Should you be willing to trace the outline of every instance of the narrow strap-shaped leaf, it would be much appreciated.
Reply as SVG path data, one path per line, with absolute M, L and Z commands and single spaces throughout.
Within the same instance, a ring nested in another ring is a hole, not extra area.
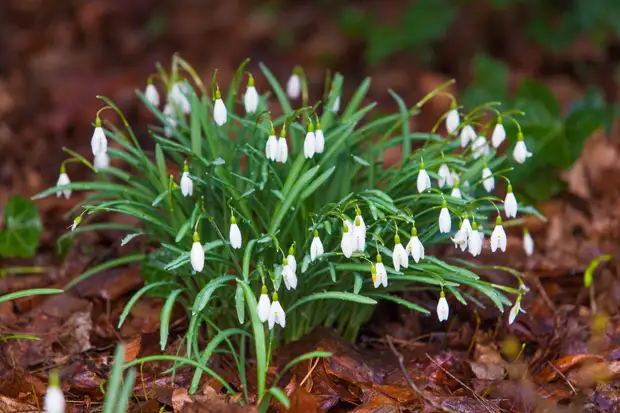
M 122 344 L 118 344 L 115 351 L 114 361 L 106 392 L 106 403 L 104 404 L 103 413 L 118 413 L 117 406 L 121 390 L 122 376 L 124 358 L 124 347 Z
M 142 296 L 148 291 L 157 287 L 168 285 L 177 285 L 173 282 L 162 281 L 146 285 L 133 294 L 131 298 L 128 302 L 124 307 L 119 319 L 118 328 L 120 329 L 130 312 L 133 307 Z
M 356 303 L 373 305 L 377 303 L 377 301 L 371 298 L 356 294 L 345 292 L 320 292 L 308 295 L 298 300 L 291 306 L 286 310 L 289 312 L 298 307 L 304 304 L 312 301 L 329 299 L 356 302 Z
M 121 266 L 130 263 L 142 261 L 146 255 L 142 253 L 137 253 L 107 261 L 88 270 L 84 272 L 68 283 L 65 287 L 66 290 L 70 289 L 80 282 L 101 271 L 107 269 Z
M 424 308 L 417 304 L 411 302 L 402 298 L 388 294 L 376 293 L 368 293 L 368 296 L 376 298 L 394 302 L 403 306 L 410 309 L 420 312 L 427 315 L 431 315 L 431 312 L 425 308 Z
M 61 289 L 45 288 L 39 288 L 37 289 L 31 289 L 19 291 L 0 296 L 0 303 L 7 301 L 35 295 L 46 295 L 59 294 L 65 292 Z
M 223 285 L 229 281 L 236 279 L 232 276 L 221 276 L 210 281 L 207 285 L 202 288 L 195 298 L 194 303 L 192 309 L 192 314 L 195 315 L 203 310 L 206 306 L 211 296 L 215 290 Z
M 183 292 L 183 289 L 178 289 L 171 292 L 171 293 L 166 300 L 162 308 L 160 318 L 160 344 L 161 350 L 164 350 L 167 343 L 168 336 L 169 330 L 169 326 L 171 315 L 176 299 L 179 294 Z

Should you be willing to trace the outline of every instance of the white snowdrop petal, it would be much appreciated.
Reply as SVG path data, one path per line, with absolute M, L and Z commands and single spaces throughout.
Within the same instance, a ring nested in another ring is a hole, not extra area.
M 456 187 L 454 188 L 453 188 L 451 192 L 451 196 L 457 198 L 461 199 L 462 197 L 461 193 L 460 188 Z
M 529 232 L 525 232 L 523 236 L 523 247 L 525 252 L 527 256 L 529 256 L 533 255 L 534 251 L 534 241 L 530 233 Z
M 108 144 L 107 139 L 103 130 L 101 126 L 97 126 L 94 130 L 91 140 L 91 149 L 94 156 L 107 153 L 107 148 Z
M 265 322 L 268 320 L 270 311 L 271 305 L 269 298 L 267 294 L 261 294 L 259 300 L 258 304 L 257 309 L 258 316 L 261 322 Z
M 450 232 L 451 228 L 451 219 L 448 208 L 447 207 L 443 207 L 440 212 L 439 221 L 439 228 L 441 233 L 446 233 Z
M 292 74 L 290 78 L 288 79 L 286 88 L 288 97 L 292 99 L 296 99 L 300 98 L 302 85 L 301 78 L 296 74 Z
M 248 86 L 245 93 L 244 98 L 244 106 L 247 113 L 255 113 L 257 110 L 259 102 L 259 96 L 255 86 Z
M 495 186 L 495 180 L 490 169 L 487 167 L 485 167 L 482 172 L 483 185 L 485 189 L 487 192 L 491 192 L 494 190 Z
M 448 112 L 448 113 L 446 117 L 446 129 L 449 135 L 455 132 L 458 128 L 460 124 L 460 117 L 457 109 L 453 109 Z
M 315 152 L 318 153 L 322 153 L 324 152 L 325 142 L 325 138 L 322 130 L 321 129 L 317 129 L 315 133 Z
M 513 156 L 516 162 L 520 163 L 521 164 L 525 163 L 526 159 L 532 156 L 532 152 L 531 154 L 527 149 L 525 142 L 523 140 L 519 140 L 515 146 L 514 150 L 513 151 Z
M 306 158 L 312 158 L 314 155 L 316 151 L 316 140 L 314 132 L 310 131 L 308 131 L 305 138 L 304 143 L 304 154 Z
M 446 298 L 444 297 L 440 297 L 437 307 L 437 313 L 439 321 L 442 322 L 447 320 L 449 316 L 449 306 Z
M 288 147 L 286 139 L 287 138 L 281 137 L 278 139 L 276 162 L 277 161 L 281 163 L 286 163 L 288 159 Z
M 431 183 L 430 178 L 428 174 L 425 169 L 420 169 L 417 178 L 417 183 L 416 181 L 418 193 L 421 193 L 425 191 L 431 187 Z
M 200 273 L 203 269 L 205 260 L 204 251 L 203 247 L 200 242 L 194 242 L 191 249 L 190 254 L 190 260 L 193 270 Z
M 222 99 L 221 98 L 215 100 L 213 112 L 214 119 L 218 126 L 221 126 L 225 124 L 227 120 L 227 110 L 224 103 Z
M 53 386 L 49 386 L 45 395 L 43 403 L 44 413 L 65 413 L 65 400 L 62 391 L 59 387 Z
M 516 198 L 513 192 L 508 192 L 506 195 L 504 203 L 504 207 L 505 213 L 508 218 L 514 218 L 517 216 L 518 206 Z
M 490 150 L 488 143 L 485 137 L 479 136 L 473 141 L 472 148 L 472 155 L 476 160 L 482 156 L 487 156 Z
M 313 261 L 317 258 L 324 253 L 324 251 L 322 243 L 319 237 L 315 236 L 311 244 L 311 251 L 310 249 L 311 257 L 311 261 Z
M 144 95 L 148 102 L 152 105 L 156 107 L 158 107 L 160 103 L 160 99 L 159 94 L 156 88 L 153 84 L 148 84 L 146 87 Z
M 462 129 L 460 135 L 461 148 L 465 148 L 470 142 L 472 142 L 476 139 L 477 135 L 475 131 L 471 125 L 465 125 Z
M 69 176 L 65 173 L 64 172 L 60 174 L 56 185 L 59 186 L 69 185 L 71 183 L 70 180 Z M 66 199 L 69 199 L 71 195 L 72 191 L 69 189 L 65 189 L 57 192 L 57 197 L 64 195 Z
M 193 195 L 193 183 L 190 177 L 188 172 L 183 172 L 180 183 L 181 191 L 183 195 L 185 197 Z
M 97 170 L 98 171 L 106 168 L 109 167 L 110 161 L 108 154 L 104 152 L 105 153 L 100 153 L 94 156 L 93 165 L 96 171 Z
M 506 137 L 506 132 L 504 127 L 502 123 L 498 123 L 494 128 L 491 139 L 492 146 L 497 149 L 504 141 Z
M 230 227 L 229 235 L 229 239 L 232 247 L 236 249 L 240 249 L 242 245 L 242 238 L 240 230 L 237 224 L 233 223 Z

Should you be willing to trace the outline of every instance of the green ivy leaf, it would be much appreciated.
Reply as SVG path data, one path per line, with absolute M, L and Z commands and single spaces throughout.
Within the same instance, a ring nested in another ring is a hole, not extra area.
M 565 131 L 572 162 L 576 160 L 581 152 L 587 138 L 594 132 L 603 126 L 605 120 L 603 112 L 594 108 L 588 107 L 583 107 L 572 112 L 567 118 L 565 122 Z
M 526 79 L 521 82 L 515 94 L 515 101 L 522 101 L 539 102 L 544 107 L 547 114 L 552 118 L 558 119 L 561 115 L 561 111 L 560 106 L 553 92 L 545 85 L 538 81 L 531 79 Z M 530 112 L 526 112 L 527 116 Z
M 508 69 L 505 63 L 484 54 L 480 54 L 474 57 L 473 66 L 474 80 L 472 84 L 463 94 L 463 103 L 468 107 L 473 107 L 485 102 L 496 101 L 506 102 L 508 98 Z
M 27 199 L 20 196 L 12 196 L 6 205 L 4 212 L 4 222 L 5 228 L 0 233 L 0 256 L 9 257 L 30 257 L 35 254 L 43 228 L 38 213 L 38 207 Z

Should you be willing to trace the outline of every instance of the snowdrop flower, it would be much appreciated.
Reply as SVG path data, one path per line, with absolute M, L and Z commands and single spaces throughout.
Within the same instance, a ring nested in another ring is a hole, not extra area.
M 385 288 L 388 285 L 387 274 L 384 264 L 382 262 L 382 258 L 380 254 L 377 254 L 377 261 L 374 267 L 376 272 L 374 276 L 373 281 L 374 288 L 378 288 L 379 285 L 383 285 Z M 371 270 L 372 273 L 372 267 Z
M 71 226 L 71 232 L 75 231 L 75 230 L 80 223 L 81 223 L 82 217 L 81 215 L 75 218 Z
M 453 176 L 449 168 L 446 164 L 441 164 L 438 171 L 438 185 L 441 189 L 446 183 L 450 186 L 453 186 L 454 184 Z
M 420 259 L 423 259 L 425 251 L 423 246 L 417 235 L 417 230 L 415 226 L 413 226 L 411 232 L 411 237 L 406 247 L 407 252 L 410 253 L 414 261 L 418 263 Z
M 478 231 L 481 242 L 484 242 L 485 238 L 485 235 L 484 230 L 482 224 L 478 226 Z
M 455 248 L 460 247 L 461 251 L 465 251 L 467 247 L 467 244 L 469 235 L 467 231 L 464 227 L 462 223 L 461 223 L 460 227 L 455 236 L 452 240 L 455 244 Z
M 193 183 L 189 175 L 188 165 L 186 161 L 184 165 L 184 170 L 181 177 L 180 184 L 182 194 L 186 197 L 188 196 L 192 196 L 193 194 Z
M 468 248 L 469 252 L 473 257 L 480 255 L 482 248 L 482 238 L 480 232 L 478 231 L 476 221 L 472 225 L 472 230 L 468 240 Z
M 440 293 L 440 298 L 438 302 L 437 309 L 437 313 L 439 321 L 442 322 L 447 320 L 449 316 L 449 306 L 447 300 L 446 300 L 444 291 L 442 290 Z
M 314 230 L 314 236 L 313 240 L 311 244 L 310 253 L 312 263 L 314 261 L 325 252 L 321 241 L 318 234 L 318 231 Z
M 283 329 L 286 324 L 286 316 L 284 311 L 278 300 L 278 295 L 275 291 L 272 296 L 272 301 L 268 317 L 268 326 L 270 330 L 272 329 L 277 322 Z
M 324 134 L 321 128 L 319 120 L 317 118 L 317 122 L 315 136 L 315 153 L 323 153 L 324 151 L 325 143 L 325 139 Z
M 519 295 L 514 306 L 512 308 L 509 315 L 509 325 L 513 324 L 519 312 L 526 313 L 526 311 L 521 308 L 521 295 Z
M 462 222 L 462 229 L 464 230 L 468 237 L 470 236 L 472 231 L 472 226 L 466 214 L 465 217 L 463 221 Z
M 300 76 L 294 72 L 288 80 L 286 90 L 287 90 L 287 94 L 290 99 L 297 99 L 301 96 L 302 82 Z
M 532 237 L 528 230 L 525 227 L 523 230 L 523 248 L 527 256 L 529 256 L 533 255 L 534 251 L 534 242 Z
M 44 413 L 65 413 L 65 401 L 63 393 L 59 386 L 59 382 L 58 373 L 56 370 L 51 370 L 49 378 L 49 385 L 47 389 L 46 393 L 44 397 Z
M 449 211 L 447 207 L 447 203 L 444 199 L 440 213 L 439 220 L 439 228 L 441 233 L 446 233 L 450 232 L 451 228 L 451 219 Z
M 108 142 L 102 127 L 100 118 L 97 116 L 95 124 L 96 124 L 91 140 L 91 146 L 92 152 L 95 157 L 99 154 L 103 154 L 107 153 L 107 146 Z
M 231 218 L 231 224 L 229 234 L 229 238 L 232 248 L 239 249 L 241 248 L 242 244 L 242 238 L 240 230 L 237 224 L 234 214 Z
M 290 265 L 287 258 L 284 258 L 283 261 L 282 274 L 287 290 L 293 289 L 294 290 L 296 289 L 298 280 L 295 272 Z
M 448 113 L 446 117 L 446 129 L 449 135 L 455 132 L 458 128 L 460 124 L 460 117 L 458 112 L 453 102 L 453 107 Z
M 401 243 L 400 238 L 398 234 L 396 234 L 394 240 L 395 244 L 392 255 L 393 262 L 393 266 L 396 271 L 400 271 L 400 267 L 408 268 L 408 254 L 407 252 Z
M 286 128 L 284 124 L 281 131 L 280 136 L 277 144 L 277 148 L 276 161 L 283 164 L 287 162 L 288 156 L 288 147 L 286 137 Z
M 259 96 L 255 86 L 253 75 L 249 75 L 249 78 L 245 95 L 244 96 L 244 104 L 245 110 L 247 114 L 254 113 L 256 112 L 258 107 L 259 101 Z
M 346 258 L 350 258 L 352 255 L 354 247 L 355 239 L 353 235 L 353 230 L 352 225 L 350 221 L 343 221 L 343 233 L 341 243 L 341 247 L 343 254 Z
M 361 212 L 356 206 L 356 215 L 354 223 L 353 231 L 354 243 L 353 247 L 353 251 L 363 252 L 365 250 L 366 234 L 366 228 L 362 215 L 361 217 Z
M 483 156 L 487 156 L 490 150 L 486 138 L 483 136 L 479 136 L 473 141 L 472 146 L 472 154 L 475 160 Z
M 497 149 L 503 142 L 506 138 L 506 132 L 504 126 L 503 126 L 501 117 L 499 117 L 497 123 L 494 128 L 491 139 L 492 146 Z
M 104 152 L 105 153 L 100 153 L 96 155 L 95 155 L 93 163 L 94 168 L 98 171 L 106 168 L 109 167 L 110 161 L 108 154 Z
M 462 195 L 459 187 L 457 186 L 456 186 L 452 189 L 451 194 L 451 196 L 457 198 L 462 199 Z
M 266 144 L 265 153 L 267 158 L 274 161 L 279 158 L 278 153 L 279 146 L 278 145 L 278 141 L 275 135 L 275 131 L 272 125 L 269 137 Z
M 529 152 L 523 139 L 523 134 L 519 131 L 518 137 L 518 141 L 513 151 L 513 156 L 516 162 L 523 164 L 526 160 L 528 158 L 532 156 L 532 153 Z
M 495 186 L 495 180 L 490 169 L 486 166 L 486 162 L 484 168 L 482 171 L 482 175 L 483 185 L 486 191 L 490 193 L 494 190 Z
M 266 322 L 268 319 L 271 307 L 271 303 L 268 296 L 268 292 L 267 288 L 264 284 L 261 289 L 261 294 L 258 302 L 257 309 L 258 317 L 261 322 Z
M 149 103 L 155 107 L 158 107 L 160 103 L 160 99 L 159 94 L 156 88 L 152 83 L 148 83 L 145 90 L 144 94 L 146 99 Z
M 189 114 L 191 109 L 189 101 L 184 93 L 187 88 L 184 84 L 180 82 L 175 82 L 169 94 L 169 101 L 178 106 L 185 114 Z
M 291 268 L 293 272 L 296 272 L 297 266 L 297 264 L 295 256 L 295 246 L 294 244 L 289 248 L 289 252 L 287 258 L 288 264 L 290 268 Z
M 471 142 L 472 142 L 476 139 L 477 135 L 474 129 L 471 125 L 465 125 L 462 129 L 460 135 L 460 139 L 461 147 L 464 148 Z
M 221 94 L 218 88 L 215 96 L 216 98 L 214 104 L 213 113 L 214 119 L 217 125 L 221 126 L 225 124 L 227 120 L 227 110 L 225 105 L 221 97 Z
M 490 242 L 491 244 L 491 249 L 493 253 L 499 248 L 504 252 L 506 249 L 507 241 L 505 232 L 503 228 L 502 221 L 501 217 L 499 215 L 496 220 L 496 225 L 492 233 Z
M 507 188 L 507 193 L 504 202 L 504 207 L 505 213 L 507 218 L 515 218 L 517 214 L 518 206 L 517 201 L 512 189 L 512 186 L 509 184 Z
M 431 187 L 431 181 L 429 176 L 425 169 L 423 160 L 420 165 L 420 169 L 417 178 L 417 189 L 419 193 L 421 193 L 425 191 Z
M 164 133 L 167 138 L 168 136 L 168 138 L 172 136 L 172 129 L 176 126 L 176 122 L 174 118 L 174 108 L 168 103 L 164 106 L 163 113 L 166 119 L 169 124 L 164 126 Z
M 201 272 L 204 267 L 205 258 L 203 246 L 200 242 L 200 238 L 196 230 L 193 235 L 193 244 L 190 253 L 190 261 L 193 269 L 197 272 Z
M 310 120 L 308 127 L 307 133 L 304 142 L 304 152 L 305 158 L 312 158 L 316 151 L 316 139 L 314 131 L 314 126 Z
M 65 167 L 63 162 L 63 164 L 60 170 L 60 174 L 57 181 L 56 185 L 59 186 L 69 185 L 71 182 L 69 176 L 67 175 Z M 64 195 L 66 199 L 69 199 L 71 195 L 72 191 L 69 189 L 65 189 L 63 190 L 59 190 L 57 193 L 57 197 L 62 197 L 60 196 Z

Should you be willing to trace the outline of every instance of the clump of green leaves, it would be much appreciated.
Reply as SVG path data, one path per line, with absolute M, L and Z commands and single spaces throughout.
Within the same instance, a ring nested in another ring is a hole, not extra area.
M 441 291 L 442 319 L 448 318 L 445 295 L 465 305 L 485 306 L 491 303 L 500 311 L 514 302 L 508 296 L 520 297 L 524 290 L 491 283 L 477 275 L 475 266 L 444 262 L 430 253 L 429 246 L 448 241 L 456 226 L 472 219 L 474 227 L 488 221 L 501 223 L 502 200 L 486 193 L 482 182 L 505 176 L 507 159 L 488 146 L 481 157 L 480 136 L 476 148 L 461 149 L 459 134 L 464 125 L 475 126 L 481 135 L 495 123 L 482 124 L 489 113 L 515 123 L 514 112 L 499 113 L 492 105 L 480 105 L 461 120 L 455 100 L 450 114 L 451 133 L 444 137 L 436 133 L 411 132 L 410 121 L 428 100 L 442 93 L 441 87 L 410 107 L 395 93 L 390 91 L 400 110 L 371 118 L 375 103 L 364 103 L 371 80 L 366 78 L 340 112 L 336 101 L 342 98 L 343 77 L 338 74 L 328 79 L 324 98 L 310 105 L 307 81 L 301 68 L 294 70 L 301 102 L 293 102 L 267 67 L 259 66 L 272 91 L 259 96 L 258 111 L 245 114 L 242 108 L 241 84 L 247 61 L 240 66 L 227 89 L 218 85 L 214 73 L 209 90 L 188 63 L 175 55 L 170 73 L 159 67 L 158 76 L 168 99 L 162 111 L 152 95 L 137 94 L 158 122 L 150 128 L 151 147 L 142 145 L 118 108 L 107 98 L 96 119 L 110 109 L 123 118 L 122 130 L 107 124 L 105 134 L 114 144 L 106 149 L 112 165 L 96 168 L 81 155 L 68 151 L 73 158 L 97 172 L 95 181 L 70 183 L 44 191 L 39 197 L 65 190 L 89 191 L 73 232 L 106 229 L 105 224 L 88 224 L 92 215 L 112 211 L 138 218 L 143 227 L 131 230 L 122 243 L 145 236 L 154 248 L 147 254 L 120 258 L 104 267 L 140 260 L 146 283 L 126 305 L 119 322 L 120 327 L 137 301 L 146 294 L 166 298 L 161 314 L 161 348 L 167 346 L 172 308 L 177 303 L 186 310 L 190 321 L 185 336 L 184 356 L 164 356 L 142 359 L 140 363 L 162 358 L 197 368 L 191 388 L 194 392 L 203 373 L 214 376 L 229 393 L 243 392 L 240 402 L 247 402 L 247 341 L 251 341 L 256 369 L 258 402 L 264 411 L 271 396 L 288 403 L 276 380 L 267 388 L 267 367 L 277 344 L 297 339 L 319 325 L 334 326 L 344 336 L 353 340 L 379 300 L 389 300 L 427 316 L 431 310 L 399 296 L 402 291 Z M 415 234 L 427 250 L 424 258 L 396 270 L 390 263 L 396 243 Z M 237 390 L 206 366 L 215 353 L 227 354 L 237 366 L 242 388 Z M 277 314 L 280 326 L 267 329 L 257 299 L 268 291 L 286 314 L 286 322 Z M 359 227 L 363 217 L 366 246 L 345 255 L 341 250 L 344 225 Z M 277 129 L 288 147 L 288 160 L 276 163 L 266 157 L 266 144 Z M 451 184 L 416 190 L 418 178 L 424 170 L 435 183 L 442 168 L 450 170 Z M 325 133 L 324 151 L 306 157 L 309 131 L 320 129 Z M 400 156 L 393 165 L 384 164 L 384 152 L 393 147 L 400 148 Z M 288 264 L 291 256 L 295 258 L 297 285 L 291 288 Z M 313 357 L 329 357 L 329 353 L 311 352 L 292 361 L 285 370 L 295 363 Z M 440 209 L 444 225 L 454 228 L 439 232 Z M 83 280 L 97 271 L 93 269 L 77 278 Z M 495 171 L 482 179 L 485 167 Z M 510 271 L 522 285 L 520 273 Z M 241 242 L 232 226 L 239 226 Z M 376 283 L 376 277 L 385 277 L 384 283 Z M 521 206 L 521 213 L 535 212 Z
M 10 197 L 4 208 L 4 227 L 0 232 L 0 257 L 30 257 L 35 254 L 43 228 L 41 222 L 38 212 L 38 207 L 27 199 L 16 195 Z

